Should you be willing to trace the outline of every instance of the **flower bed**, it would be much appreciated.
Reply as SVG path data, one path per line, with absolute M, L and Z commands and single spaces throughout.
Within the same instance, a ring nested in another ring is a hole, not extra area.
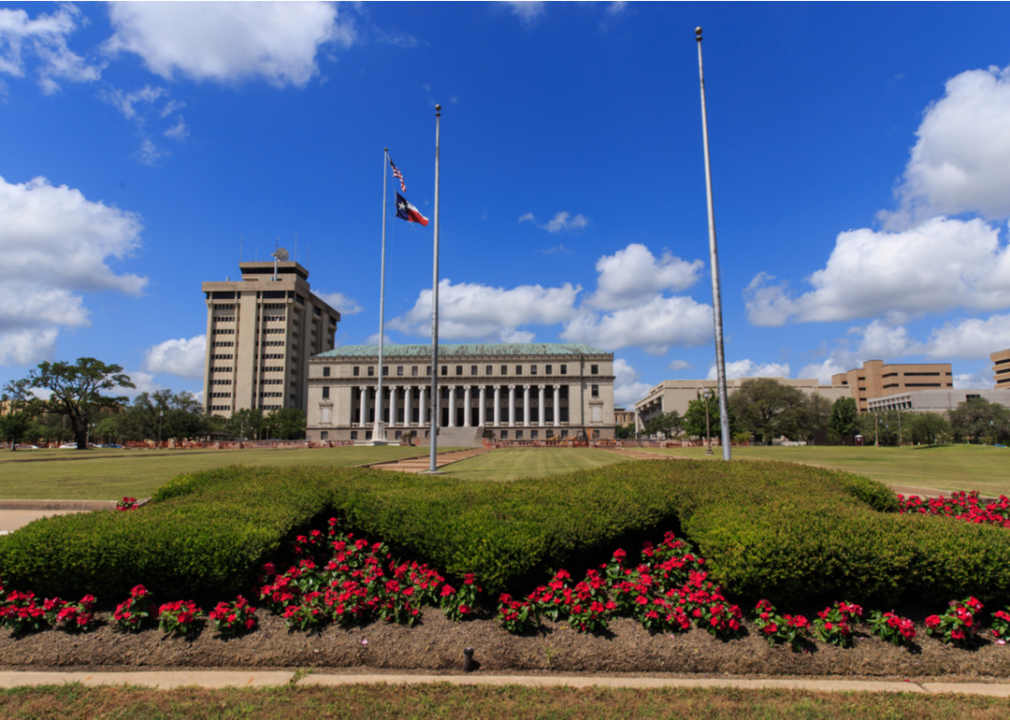
M 983 503 L 979 491 L 953 492 L 949 497 L 930 498 L 926 499 L 915 495 L 907 496 L 898 494 L 899 512 L 906 514 L 916 514 L 949 517 L 978 524 L 988 524 L 1010 529 L 1010 498 L 1001 495 L 995 501 Z

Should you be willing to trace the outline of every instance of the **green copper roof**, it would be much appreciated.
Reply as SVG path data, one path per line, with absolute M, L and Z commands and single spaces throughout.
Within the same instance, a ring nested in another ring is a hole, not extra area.
M 439 343 L 439 358 L 456 357 L 489 356 L 507 357 L 526 356 L 556 356 L 601 355 L 609 354 L 603 351 L 581 343 L 520 343 L 498 344 L 445 344 Z M 314 356 L 315 358 L 378 357 L 378 345 L 351 345 L 340 347 Z M 383 349 L 384 357 L 430 357 L 432 345 L 408 345 L 386 344 Z

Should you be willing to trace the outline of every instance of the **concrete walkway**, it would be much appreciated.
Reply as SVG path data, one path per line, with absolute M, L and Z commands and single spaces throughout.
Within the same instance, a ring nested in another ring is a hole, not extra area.
M 420 473 L 430 470 L 430 459 L 427 455 L 422 457 L 412 458 L 373 464 L 366 466 L 371 468 L 410 473 Z M 436 468 L 440 468 L 453 463 L 490 452 L 490 448 L 472 448 L 436 454 Z
M 0 535 L 5 535 L 26 525 L 31 521 L 44 517 L 99 510 L 114 510 L 116 506 L 116 501 L 32 500 L 0 500 Z
M 214 689 L 238 687 L 274 687 L 296 684 L 300 686 L 335 686 L 381 684 L 395 685 L 443 683 L 466 686 L 576 687 L 596 687 L 642 689 L 677 688 L 719 688 L 748 690 L 783 689 L 813 692 L 906 692 L 924 694 L 956 694 L 1010 697 L 1010 683 L 965 683 L 877 681 L 821 679 L 671 678 L 656 677 L 542 676 L 503 675 L 337 674 L 297 673 L 293 671 L 235 671 L 60 672 L 0 672 L 0 689 L 75 683 L 88 687 L 128 685 L 168 690 L 183 687 Z

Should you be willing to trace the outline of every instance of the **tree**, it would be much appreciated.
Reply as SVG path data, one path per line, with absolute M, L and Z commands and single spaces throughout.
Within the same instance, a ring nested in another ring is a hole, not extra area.
M 802 434 L 808 442 L 813 442 L 818 433 L 822 438 L 826 436 L 833 407 L 831 402 L 819 393 L 815 392 L 807 398 L 807 421 L 805 426 L 802 430 Z
M 0 437 L 11 441 L 11 450 L 15 452 L 19 440 L 22 440 L 31 429 L 34 417 L 40 412 L 41 401 L 29 391 L 28 381 L 24 379 L 8 383 L 5 387 L 0 401 Z
M 288 407 L 277 409 L 268 414 L 264 419 L 264 429 L 268 437 L 287 440 L 292 439 L 303 439 L 305 435 L 307 420 L 306 413 L 298 408 Z
M 879 442 L 879 446 L 897 446 L 901 443 L 911 438 L 910 432 L 915 420 L 915 414 L 892 409 L 864 413 L 858 416 L 856 425 L 859 432 L 863 435 L 865 443 Z
M 646 432 L 651 435 L 656 435 L 660 434 L 667 439 L 674 437 L 682 432 L 683 420 L 675 409 L 669 412 L 661 414 L 650 420 L 646 427 Z
M 690 401 L 686 412 L 683 418 L 682 430 L 691 436 L 702 438 L 706 436 L 706 405 L 708 409 L 708 425 L 712 437 L 721 437 L 721 426 L 718 393 L 708 391 L 703 397 Z M 733 436 L 736 429 L 736 415 L 730 406 L 729 413 L 730 436 Z
M 112 397 L 101 393 L 118 388 L 135 388 L 129 377 L 122 373 L 123 368 L 118 365 L 108 365 L 93 358 L 80 358 L 73 364 L 66 362 L 40 363 L 37 369 L 30 371 L 26 384 L 27 388 L 49 390 L 50 399 L 42 404 L 49 413 L 65 416 L 69 421 L 78 449 L 86 449 L 89 429 L 92 420 L 102 408 L 118 408 L 126 403 L 127 397 Z
M 856 423 L 858 415 L 858 411 L 856 401 L 850 397 L 843 397 L 837 399 L 832 407 L 829 425 L 830 429 L 842 437 L 853 435 L 856 429 Z
M 234 437 L 245 439 L 259 439 L 261 431 L 265 425 L 263 412 L 261 408 L 251 409 L 246 408 L 235 411 L 225 424 L 225 431 Z
M 168 390 L 160 390 L 153 393 L 140 393 L 124 411 L 105 418 L 95 428 L 95 433 L 100 436 L 110 436 L 122 441 L 129 441 L 180 439 L 204 436 L 209 432 L 209 420 L 203 413 L 203 406 L 191 393 L 185 392 L 175 394 Z
M 950 427 L 956 439 L 965 439 L 969 442 L 982 442 L 984 438 L 994 442 L 1006 442 L 1010 434 L 1010 409 L 997 403 L 991 403 L 983 397 L 975 397 L 960 403 L 950 414 Z
M 950 425 L 941 414 L 927 412 L 916 415 L 911 422 L 910 436 L 913 442 L 924 443 L 931 446 L 937 444 L 942 437 L 948 435 L 951 430 Z
M 615 428 L 615 439 L 621 440 L 633 438 L 635 434 L 635 423 L 630 423 L 626 425 L 617 425 Z
M 729 404 L 737 418 L 740 429 L 751 432 L 768 445 L 775 437 L 783 436 L 793 439 L 800 437 L 809 422 L 809 403 L 805 394 L 799 389 L 782 384 L 772 378 L 758 378 L 744 381 L 737 390 L 729 396 Z

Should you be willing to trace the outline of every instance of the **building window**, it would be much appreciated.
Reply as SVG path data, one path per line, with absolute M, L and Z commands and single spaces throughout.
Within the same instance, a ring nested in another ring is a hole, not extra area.
M 448 366 L 441 366 L 441 375 L 443 376 L 447 376 L 448 374 Z
M 592 385 L 591 388 L 591 396 L 595 398 L 599 397 L 599 386 L 597 385 Z
M 560 366 L 560 374 L 562 375 L 566 375 L 567 373 L 567 365 L 563 364 L 561 365 Z
M 507 375 L 507 365 L 501 365 L 500 370 L 500 374 L 504 376 Z
M 485 367 L 485 375 L 490 376 L 493 374 L 493 367 L 492 365 L 488 365 L 486 366 Z
M 411 375 L 414 376 L 418 376 L 418 366 L 412 366 L 411 371 Z
M 597 375 L 600 373 L 598 372 L 599 368 L 598 365 L 593 364 L 595 365 L 591 365 L 590 372 L 591 370 L 591 375 Z
M 350 439 L 353 440 L 357 440 L 358 438 L 358 431 L 354 430 L 352 430 L 350 434 Z
M 517 430 L 516 433 L 516 439 L 519 440 L 523 439 L 523 431 L 521 430 Z
M 501 435 L 501 439 L 504 440 L 508 439 L 508 431 L 506 430 L 501 430 L 500 435 Z
M 478 373 L 478 366 L 474 365 L 472 365 L 470 369 L 470 375 L 475 377 Z
M 463 375 L 463 366 L 459 365 L 455 367 L 455 373 L 458 377 Z
M 384 377 L 389 375 L 389 366 L 384 365 L 383 367 L 383 371 L 382 373 Z
M 322 397 L 325 401 L 325 399 L 329 399 L 330 395 L 330 388 L 329 386 L 325 386 L 323 387 L 322 388 Z
M 426 368 L 426 375 L 430 376 L 432 372 L 432 368 L 429 364 Z
M 397 366 L 397 376 L 403 376 L 404 374 L 404 367 L 402 366 Z
M 325 377 L 329 377 L 331 368 L 328 366 L 324 366 L 322 369 L 322 376 Z
M 360 370 L 359 366 L 353 366 L 352 369 L 352 376 L 357 377 L 360 375 Z
M 518 377 L 522 375 L 522 366 L 520 365 L 516 365 L 515 368 L 515 373 Z
M 537 430 L 532 430 L 530 434 L 532 440 L 533 439 L 534 440 L 539 439 L 539 434 Z
M 566 430 L 562 430 L 561 433 L 561 438 L 564 439 L 568 437 L 568 431 Z
M 375 370 L 374 366 L 368 366 L 367 369 L 367 376 L 372 377 L 370 376 L 374 376 L 374 370 Z
M 328 440 L 328 431 L 321 431 L 320 434 L 320 440 L 323 441 Z
M 553 370 L 553 369 L 552 365 L 546 365 L 545 368 L 545 374 L 550 375 L 552 374 Z
M 533 375 L 537 375 L 537 366 L 535 365 L 531 365 L 530 368 L 530 374 Z

